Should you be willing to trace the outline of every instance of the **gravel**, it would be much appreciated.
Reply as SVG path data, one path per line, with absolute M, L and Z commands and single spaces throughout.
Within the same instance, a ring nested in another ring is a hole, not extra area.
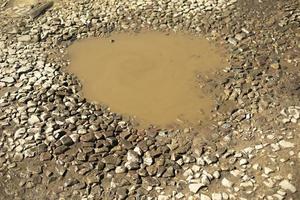
M 57 2 L 42 15 L 33 19 L 28 17 L 31 6 L 1 7 L 0 62 L 0 122 L 1 126 L 0 143 L 0 187 L 3 199 L 101 199 L 108 197 L 115 199 L 133 199 L 137 197 L 143 199 L 187 199 L 198 198 L 202 200 L 233 199 L 280 199 L 297 197 L 299 180 L 296 169 L 299 165 L 299 121 L 300 117 L 299 96 L 299 74 L 296 69 L 299 65 L 297 39 L 298 16 L 299 4 L 293 0 L 273 2 L 223 1 L 115 1 L 99 3 L 89 0 L 79 2 Z M 187 127 L 183 129 L 137 128 L 128 120 L 104 106 L 89 101 L 82 96 L 80 81 L 64 69 L 70 61 L 66 57 L 66 48 L 76 40 L 94 36 L 103 37 L 115 32 L 133 31 L 138 32 L 143 29 L 150 30 L 184 32 L 205 37 L 219 45 L 224 45 L 228 52 L 230 65 L 208 80 L 204 79 L 206 89 L 215 95 L 215 108 L 212 112 L 212 119 L 206 128 Z

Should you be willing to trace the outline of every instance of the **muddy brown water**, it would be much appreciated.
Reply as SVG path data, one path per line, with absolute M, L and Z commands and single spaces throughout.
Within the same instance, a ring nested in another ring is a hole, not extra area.
M 212 99 L 199 88 L 196 77 L 197 73 L 204 75 L 211 75 L 216 70 L 226 67 L 227 63 L 224 54 L 224 50 L 215 46 L 205 39 L 193 36 L 180 34 L 169 34 L 154 32 L 146 32 L 148 33 L 130 34 L 126 33 L 116 34 L 106 38 L 91 38 L 82 40 L 74 43 L 68 50 L 68 54 L 71 61 L 68 70 L 76 75 L 81 81 L 83 85 L 83 93 L 87 99 L 108 105 L 112 111 L 135 117 L 136 121 L 142 126 L 154 125 L 165 126 L 184 123 L 197 124 L 201 120 L 207 119 L 213 104 Z

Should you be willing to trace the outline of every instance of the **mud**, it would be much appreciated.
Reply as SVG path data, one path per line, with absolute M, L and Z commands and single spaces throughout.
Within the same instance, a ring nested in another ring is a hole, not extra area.
M 204 93 L 197 83 L 196 78 L 197 72 L 204 76 L 212 76 L 215 71 L 227 66 L 226 58 L 223 49 L 215 46 L 204 38 L 194 36 L 179 34 L 169 34 L 154 32 L 147 32 L 134 35 L 125 33 L 113 35 L 107 38 L 95 38 L 82 40 L 74 44 L 70 47 L 68 52 L 71 62 L 68 70 L 76 75 L 81 81 L 83 85 L 83 93 L 87 99 L 106 104 L 114 111 L 127 115 L 136 117 L 136 121 L 143 126 L 147 126 L 151 124 L 162 126 L 167 126 L 173 124 L 196 124 L 209 118 L 209 114 L 213 104 L 212 100 L 209 95 Z

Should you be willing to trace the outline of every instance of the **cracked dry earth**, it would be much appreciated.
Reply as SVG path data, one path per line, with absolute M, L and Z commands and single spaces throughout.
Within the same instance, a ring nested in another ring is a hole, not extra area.
M 223 200 L 231 199 L 244 200 L 252 199 L 281 200 L 300 200 L 300 126 L 300 75 L 299 70 L 300 6 L 298 0 L 214 0 L 104 1 L 88 0 L 66 1 L 57 1 L 44 12 L 37 16 L 32 14 L 32 9 L 40 8 L 45 2 L 14 1 L 10 2 L 0 0 L 0 7 L 0 170 L 0 199 L 156 199 L 161 200 L 178 199 Z M 115 32 L 139 32 L 140 30 L 173 31 L 205 36 L 209 40 L 213 40 L 226 48 L 230 65 L 217 73 L 210 80 L 199 76 L 199 80 L 215 99 L 215 106 L 211 113 L 211 121 L 200 128 L 186 127 L 182 129 L 162 129 L 153 126 L 146 129 L 136 128 L 131 121 L 103 106 L 87 101 L 82 95 L 80 82 L 74 75 L 67 73 L 65 69 L 70 61 L 65 57 L 66 48 L 77 39 L 95 36 L 102 37 Z

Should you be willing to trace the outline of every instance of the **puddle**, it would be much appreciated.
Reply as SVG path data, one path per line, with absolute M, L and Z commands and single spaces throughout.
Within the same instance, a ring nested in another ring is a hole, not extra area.
M 213 103 L 209 96 L 202 91 L 197 84 L 196 77 L 197 73 L 204 75 L 211 75 L 213 71 L 224 67 L 227 65 L 223 50 L 214 46 L 205 39 L 188 35 L 173 34 L 167 35 L 163 33 L 153 32 L 133 34 L 116 34 L 108 38 L 94 38 L 82 40 L 74 43 L 68 50 L 68 52 L 71 62 L 68 70 L 76 75 L 81 81 L 83 85 L 83 93 L 87 99 L 108 105 L 112 111 L 135 117 L 138 122 L 143 126 L 147 126 L 151 124 L 162 126 L 181 123 L 197 124 L 201 120 L 208 118 Z

